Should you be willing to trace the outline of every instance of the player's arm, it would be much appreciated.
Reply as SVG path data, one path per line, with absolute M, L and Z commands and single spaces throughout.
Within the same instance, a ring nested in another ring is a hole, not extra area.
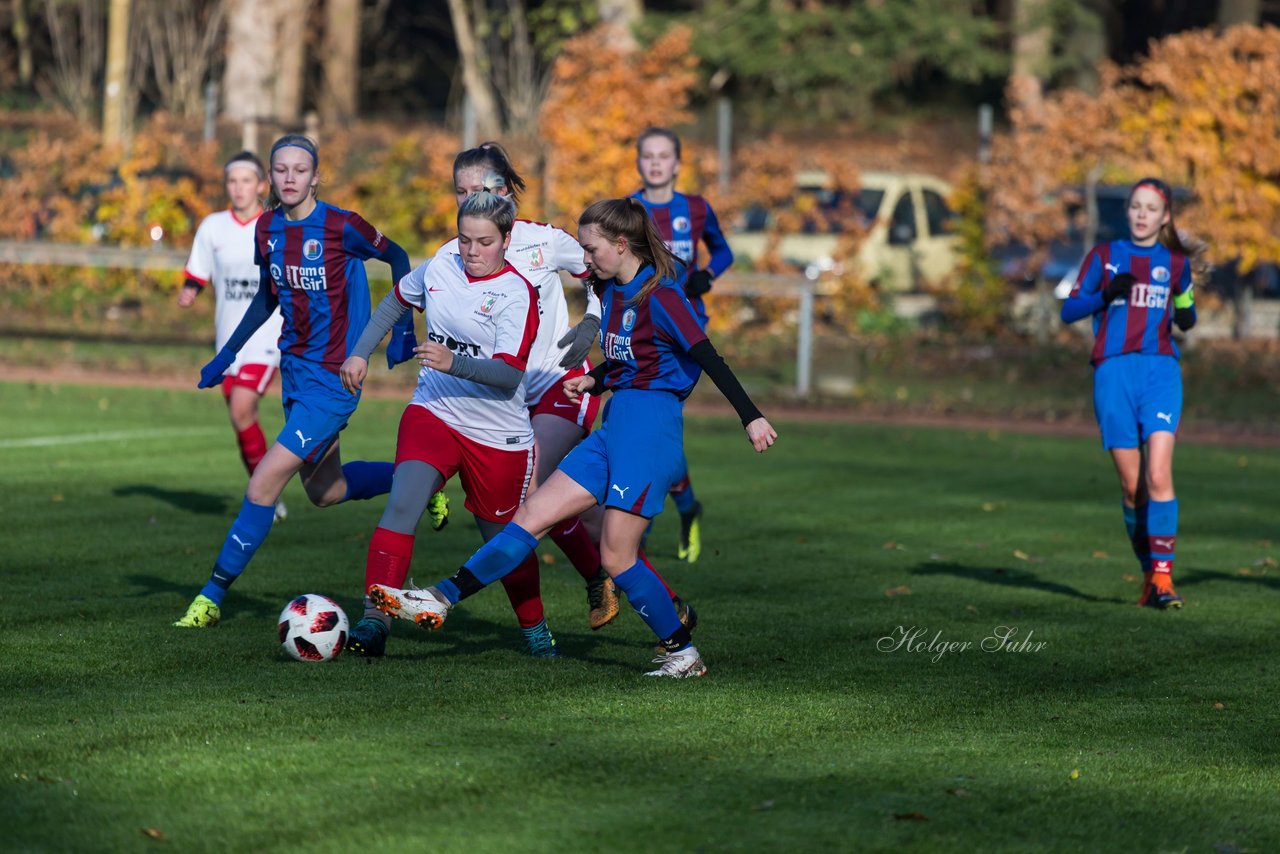
M 202 221 L 193 241 L 192 249 L 184 269 L 184 282 L 178 294 L 179 307 L 186 308 L 192 305 L 199 294 L 208 283 L 212 274 L 212 248 L 208 229 Z
M 1109 301 L 1104 296 L 1101 286 L 1104 270 L 1101 252 L 1096 246 L 1087 257 L 1077 277 L 1076 283 L 1061 309 L 1061 318 L 1063 323 L 1069 324 L 1105 309 Z
M 219 383 L 226 369 L 230 367 L 239 351 L 252 336 L 271 316 L 278 306 L 279 302 L 271 287 L 270 275 L 265 264 L 261 266 L 259 289 L 247 307 L 244 315 L 222 349 L 201 371 L 201 380 L 197 387 L 207 388 Z
M 708 203 L 707 208 L 703 234 L 703 241 L 711 254 L 706 268 L 715 279 L 719 277 L 734 263 L 734 256 L 719 224 L 713 209 Z
M 1197 323 L 1197 313 L 1194 301 L 1194 287 L 1191 277 L 1189 259 L 1183 265 L 1183 272 L 1174 295 L 1174 309 L 1173 322 L 1184 332 L 1189 330 Z
M 347 391 L 354 394 L 360 389 L 367 375 L 369 358 L 376 347 L 393 328 L 398 330 L 407 325 L 410 337 L 413 337 L 413 318 L 411 309 L 420 307 L 415 300 L 421 301 L 426 290 L 425 277 L 430 262 L 428 261 L 403 276 L 374 309 L 368 322 L 339 371 L 340 380 Z M 412 357 L 416 339 L 411 343 L 404 341 L 408 345 L 407 356 L 394 362 L 388 356 L 389 368 Z
M 437 368 L 451 375 L 507 391 L 514 391 L 519 385 L 525 373 L 528 359 L 540 322 L 536 294 L 531 286 L 526 286 L 525 293 L 500 310 L 495 320 L 497 334 L 494 355 L 490 358 L 478 358 L 452 352 L 433 342 L 423 347 L 436 346 L 450 355 Z

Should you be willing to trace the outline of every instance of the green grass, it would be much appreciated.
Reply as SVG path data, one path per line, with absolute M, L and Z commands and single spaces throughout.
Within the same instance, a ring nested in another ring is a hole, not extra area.
M 601 851 L 770 850 L 1139 851 L 1275 850 L 1280 844 L 1275 700 L 1280 670 L 1268 655 L 1280 592 L 1274 535 L 1280 452 L 1183 445 L 1176 458 L 1183 517 L 1177 577 L 1188 608 L 1172 614 L 1138 611 L 1111 468 L 1096 442 L 990 432 L 782 423 L 780 445 L 757 459 L 731 422 L 691 420 L 687 439 L 706 516 L 703 560 L 686 568 L 665 557 L 676 533 L 671 512 L 658 519 L 653 550 L 673 584 L 701 609 L 697 638 L 711 675 L 687 684 L 643 679 L 652 638 L 632 613 L 597 634 L 586 629 L 583 589 L 562 557 L 542 573 L 545 600 L 565 657 L 549 662 L 524 658 L 505 596 L 494 590 L 470 600 L 438 635 L 396 626 L 386 660 L 304 665 L 285 658 L 274 638 L 275 615 L 299 592 L 329 593 L 355 613 L 366 547 L 381 501 L 317 511 L 290 485 L 291 512 L 227 599 L 224 624 L 204 633 L 169 628 L 202 583 L 239 502 L 244 481 L 218 394 L 0 384 L 0 520 L 0 821 L 6 850 Z M 1036 652 L 881 652 L 877 641 L 913 627 L 977 645 L 1003 625 L 1046 645 Z M 452 570 L 478 543 L 453 483 L 454 524 L 419 536 L 414 575 L 425 584 Z M 400 403 L 367 399 L 343 439 L 344 458 L 389 456 Z M 99 441 L 41 445 L 28 439 L 87 434 Z

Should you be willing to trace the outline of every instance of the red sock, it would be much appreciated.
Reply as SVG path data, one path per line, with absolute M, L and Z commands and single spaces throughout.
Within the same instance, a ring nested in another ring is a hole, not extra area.
M 258 423 L 254 422 L 246 429 L 237 431 L 237 440 L 242 460 L 251 476 L 268 449 L 265 437 Z
M 378 526 L 369 543 L 365 574 L 365 591 L 374 583 L 396 588 L 403 588 L 411 561 L 415 539 L 414 535 L 397 533 Z
M 655 567 L 649 560 L 643 549 L 639 549 L 637 553 L 638 560 L 651 570 L 665 588 L 667 593 L 670 598 L 675 599 L 676 595 L 675 593 Z
M 540 597 L 540 578 L 536 553 L 529 555 L 515 570 L 502 577 L 502 582 L 521 628 L 528 628 L 536 625 L 545 618 L 543 603 Z
M 550 533 L 550 537 L 564 553 L 584 580 L 590 580 L 597 575 L 601 567 L 599 550 L 579 518 L 576 517 L 556 525 Z

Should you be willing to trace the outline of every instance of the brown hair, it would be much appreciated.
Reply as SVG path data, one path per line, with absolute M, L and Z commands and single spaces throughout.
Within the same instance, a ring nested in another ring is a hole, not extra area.
M 674 145 L 675 160 L 681 160 L 681 142 L 679 136 L 673 131 L 665 127 L 651 126 L 640 133 L 636 141 L 637 156 L 640 155 L 642 146 L 645 141 L 653 137 L 660 137 L 668 140 Z
M 681 263 L 667 248 L 643 204 L 632 197 L 598 201 L 589 206 L 580 216 L 578 223 L 580 229 L 588 225 L 594 225 L 608 241 L 623 237 L 627 242 L 629 251 L 644 263 L 652 267 L 653 274 L 630 303 L 635 304 L 642 301 L 665 280 L 673 282 Z M 592 287 L 599 293 L 603 284 L 593 278 Z

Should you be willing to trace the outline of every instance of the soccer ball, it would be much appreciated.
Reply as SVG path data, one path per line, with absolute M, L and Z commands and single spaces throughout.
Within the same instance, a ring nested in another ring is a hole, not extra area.
M 349 627 L 348 619 L 341 607 L 330 598 L 316 594 L 304 594 L 289 602 L 280 614 L 278 625 L 278 636 L 285 651 L 296 660 L 307 662 L 332 661 L 340 654 L 345 644 Z

